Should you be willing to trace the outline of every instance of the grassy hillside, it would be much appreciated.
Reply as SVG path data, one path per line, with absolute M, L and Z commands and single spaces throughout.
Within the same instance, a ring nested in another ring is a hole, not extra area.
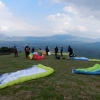
M 65 59 L 61 59 L 59 60 L 55 59 L 54 55 L 49 56 L 45 56 L 45 59 L 43 60 L 39 60 L 33 61 L 35 60 L 29 60 L 25 58 L 25 56 L 24 52 L 20 52 L 19 55 L 18 59 L 14 57 L 13 54 L 9 55 L 0 55 L 0 74 L 16 71 L 23 69 L 28 68 L 35 64 L 42 64 L 46 66 L 52 67 L 55 71 L 54 73 L 48 76 L 43 78 L 39 78 L 34 80 L 32 80 L 14 85 L 0 90 L 0 100 L 100 100 L 100 76 L 89 75 L 73 74 L 72 71 L 73 68 L 84 68 L 92 66 L 97 63 L 100 63 L 98 62 L 80 61 L 69 60 Z M 65 57 L 67 58 L 66 55 Z

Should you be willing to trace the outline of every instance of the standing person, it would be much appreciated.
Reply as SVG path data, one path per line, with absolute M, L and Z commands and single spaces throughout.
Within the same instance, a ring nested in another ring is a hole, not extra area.
M 27 58 L 30 52 L 30 48 L 26 43 L 25 50 L 24 48 L 26 57 Z
M 48 46 L 46 46 L 45 50 L 46 52 L 47 57 L 48 55 L 49 50 Z
M 18 57 L 18 54 L 16 46 L 14 46 L 14 57 Z
M 62 57 L 63 56 L 62 51 L 63 53 L 63 48 L 62 46 L 60 52 Z
M 31 51 L 32 51 L 32 53 L 35 51 L 34 46 Z
M 55 52 L 55 56 L 57 56 L 58 51 L 58 47 L 56 45 Z
M 69 44 L 68 49 L 68 53 L 69 53 L 68 58 L 69 60 L 69 58 L 74 56 L 73 50 Z

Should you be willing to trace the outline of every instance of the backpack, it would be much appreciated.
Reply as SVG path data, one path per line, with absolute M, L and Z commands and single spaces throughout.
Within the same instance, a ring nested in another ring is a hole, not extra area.
M 27 52 L 29 52 L 29 48 L 27 46 L 26 51 Z

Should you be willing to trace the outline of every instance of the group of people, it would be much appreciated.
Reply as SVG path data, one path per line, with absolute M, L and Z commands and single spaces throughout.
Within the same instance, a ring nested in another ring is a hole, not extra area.
M 59 50 L 57 46 L 56 46 L 54 50 L 55 50 L 55 55 L 56 57 Z M 61 47 L 60 52 L 61 56 L 63 56 L 63 47 Z
M 24 49 L 26 57 L 27 58 L 30 53 L 30 47 L 26 44 L 25 48 Z M 18 52 L 16 46 L 14 46 L 14 57 L 18 57 Z M 34 52 L 34 46 L 32 49 L 32 52 Z
M 70 57 L 74 57 L 74 55 L 75 57 L 74 52 L 70 45 L 68 47 L 68 59 L 70 59 Z M 59 50 L 57 46 L 55 48 L 55 56 L 57 56 L 58 50 Z M 60 52 L 61 56 L 63 56 L 63 47 L 61 47 Z
M 70 59 L 70 57 L 74 57 L 74 55 L 75 57 L 74 52 L 70 45 L 68 47 L 68 56 L 69 54 L 68 59 Z M 27 58 L 30 53 L 30 47 L 26 44 L 25 48 L 24 49 L 26 57 Z M 14 46 L 14 56 L 17 57 L 18 57 L 18 54 L 16 46 Z M 54 49 L 55 53 L 55 55 L 56 57 L 59 51 L 58 47 L 56 46 Z M 47 57 L 49 52 L 50 51 L 48 46 L 46 46 L 45 50 Z M 61 56 L 63 56 L 63 46 L 62 48 L 61 46 L 60 51 Z M 35 51 L 34 46 L 31 51 L 32 52 L 34 52 Z
M 56 57 L 59 50 L 57 46 L 56 46 L 54 50 L 55 51 L 55 55 Z M 48 46 L 46 46 L 45 50 L 47 56 L 49 51 L 50 51 Z M 61 56 L 63 56 L 63 47 L 61 47 L 60 54 L 61 52 Z

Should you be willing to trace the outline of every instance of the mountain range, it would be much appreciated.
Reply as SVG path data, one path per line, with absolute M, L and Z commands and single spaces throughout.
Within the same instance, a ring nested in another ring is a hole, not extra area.
M 60 47 L 63 46 L 64 50 L 64 52 L 67 52 L 68 45 L 70 45 L 74 50 L 75 54 L 79 56 L 83 56 L 91 58 L 99 58 L 100 60 L 100 39 L 93 39 L 80 37 L 68 35 L 58 35 L 48 36 L 42 37 L 26 36 L 21 36 L 23 37 L 15 36 L 10 36 L 12 37 L 2 34 L 0 34 L 0 48 L 4 46 L 8 47 L 12 47 L 16 46 L 19 52 L 20 51 L 24 51 L 25 46 L 27 43 L 32 50 L 32 47 L 35 47 L 35 49 L 38 48 L 42 48 L 40 49 L 44 50 L 46 46 L 49 46 L 50 50 L 54 50 L 55 46 L 58 46 L 60 52 Z
M 94 39 L 81 37 L 68 35 L 60 35 L 46 36 L 39 37 L 29 36 L 8 36 L 4 34 L 0 33 L 0 37 L 1 37 L 0 41 L 71 41 L 84 42 L 100 42 L 100 39 Z

